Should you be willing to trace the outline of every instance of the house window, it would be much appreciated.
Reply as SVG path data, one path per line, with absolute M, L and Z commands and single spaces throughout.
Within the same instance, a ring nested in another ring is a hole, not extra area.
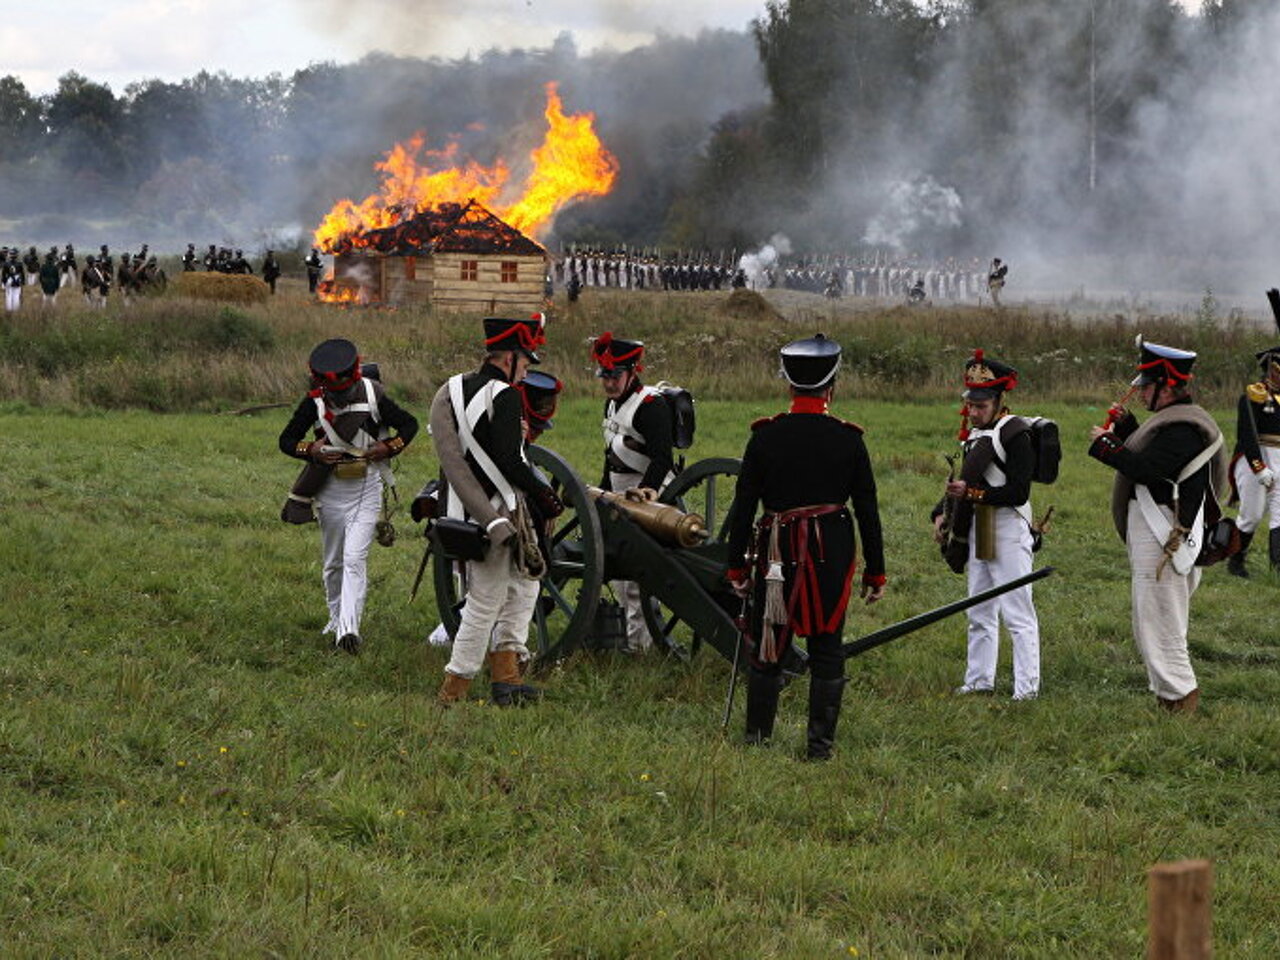
M 501 282 L 506 283 L 513 283 L 517 281 L 518 277 L 518 263 L 513 261 L 503 261 L 501 264 Z
M 474 260 L 461 260 L 461 271 L 460 278 L 464 281 L 478 281 L 478 261 Z
M 404 279 L 411 281 L 416 280 L 416 257 L 410 256 L 404 257 Z

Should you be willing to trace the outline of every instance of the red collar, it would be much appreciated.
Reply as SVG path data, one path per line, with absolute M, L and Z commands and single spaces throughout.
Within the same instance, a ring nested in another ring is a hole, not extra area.
M 826 398 L 821 396 L 806 396 L 802 395 L 793 397 L 791 402 L 790 413 L 812 414 L 826 414 L 828 410 L 828 404 Z

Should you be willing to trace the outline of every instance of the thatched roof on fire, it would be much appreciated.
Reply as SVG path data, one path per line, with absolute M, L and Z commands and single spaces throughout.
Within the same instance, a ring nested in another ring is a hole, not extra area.
M 465 204 L 445 203 L 417 213 L 397 225 L 370 230 L 358 236 L 344 237 L 333 252 L 340 253 L 362 248 L 390 255 L 420 255 L 428 253 L 506 253 L 518 255 L 546 256 L 545 248 L 502 220 L 475 200 L 468 200 Z

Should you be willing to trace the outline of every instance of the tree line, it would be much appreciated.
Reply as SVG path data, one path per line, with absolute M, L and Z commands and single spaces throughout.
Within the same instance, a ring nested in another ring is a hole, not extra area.
M 707 31 L 691 39 L 663 36 L 639 50 L 580 53 L 567 33 L 545 49 L 494 51 L 453 61 L 372 55 L 351 64 L 317 63 L 290 74 L 245 79 L 205 71 L 178 82 L 143 78 L 120 91 L 72 71 L 49 94 L 35 95 L 15 76 L 0 77 L 0 199 L 19 241 L 56 242 L 87 220 L 118 221 L 131 235 L 168 245 L 231 238 L 246 245 L 251 232 L 295 225 L 300 243 L 337 198 L 366 196 L 379 182 L 372 165 L 394 143 L 422 129 L 437 148 L 451 135 L 482 164 L 527 149 L 528 133 L 541 117 L 544 83 L 557 81 L 570 111 L 593 110 L 602 138 L 618 158 L 622 175 L 613 194 L 563 213 L 555 237 L 604 247 L 625 244 L 749 249 L 780 230 L 808 248 L 840 249 L 887 240 L 934 255 L 962 252 L 1023 224 L 1090 239 L 1151 226 L 1151 214 L 1186 173 L 1169 160 L 1196 150 L 1205 133 L 1206 91 L 1247 83 L 1249 38 L 1277 24 L 1274 5 L 1262 0 L 1209 0 L 1194 16 L 1172 0 L 771 0 L 743 31 Z M 1260 115 L 1247 133 L 1261 149 L 1278 145 Z

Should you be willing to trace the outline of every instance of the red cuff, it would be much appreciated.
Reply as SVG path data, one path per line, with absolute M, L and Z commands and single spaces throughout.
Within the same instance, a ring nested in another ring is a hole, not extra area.
M 877 574 L 863 573 L 862 581 L 865 585 L 873 587 L 882 587 L 887 583 L 886 574 Z
M 965 499 L 972 502 L 984 502 L 988 491 L 984 488 L 972 486 L 966 486 Z
M 1116 452 L 1124 448 L 1124 443 L 1112 432 L 1108 432 L 1099 435 L 1090 446 L 1088 454 L 1096 459 L 1106 461 Z
M 747 580 L 749 575 L 749 568 L 745 567 L 728 568 L 725 573 L 725 579 L 730 582 L 741 582 Z
M 1251 470 L 1257 475 L 1267 468 L 1265 462 L 1259 459 L 1256 459 L 1249 462 Z

